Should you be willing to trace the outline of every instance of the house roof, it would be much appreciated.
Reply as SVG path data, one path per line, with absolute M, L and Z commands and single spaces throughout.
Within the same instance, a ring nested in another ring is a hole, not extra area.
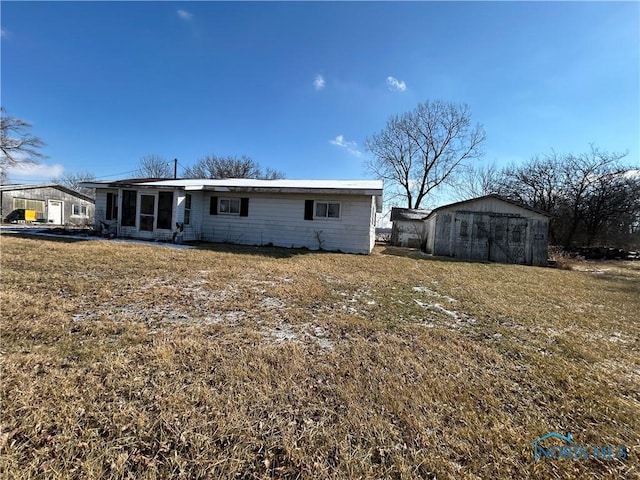
M 140 188 L 167 188 L 182 189 L 186 191 L 244 192 L 283 193 L 345 194 L 350 195 L 370 195 L 376 197 L 376 207 L 381 210 L 382 204 L 383 182 L 379 180 L 303 180 L 281 179 L 272 180 L 254 179 L 130 179 L 107 182 L 84 182 L 83 186 L 93 188 L 120 188 L 130 186 Z
M 417 209 L 413 209 L 393 207 L 391 211 L 390 222 L 399 221 L 421 221 L 425 219 L 429 214 L 432 210 Z
M 518 207 L 524 209 L 531 211 L 535 213 L 551 217 L 552 215 L 542 210 L 530 207 L 518 202 L 499 195 L 493 194 L 488 195 L 484 196 L 470 199 L 445 205 L 438 207 L 431 211 L 427 218 L 431 217 L 439 211 L 453 207 L 458 207 L 486 199 L 493 198 L 510 204 Z
M 42 184 L 16 184 L 0 185 L 0 191 L 4 192 L 7 191 L 28 190 L 44 188 L 54 188 L 62 191 L 66 193 L 77 197 L 93 203 L 95 202 L 95 199 L 82 193 L 62 185 L 54 183 L 46 183 Z

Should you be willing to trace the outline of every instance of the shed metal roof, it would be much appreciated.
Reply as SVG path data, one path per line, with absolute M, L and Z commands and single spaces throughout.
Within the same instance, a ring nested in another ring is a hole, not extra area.
M 431 210 L 419 209 L 413 209 L 393 207 L 391 211 L 390 222 L 399 221 L 422 221 L 430 214 Z
M 44 183 L 42 184 L 9 184 L 0 186 L 0 191 L 11 191 L 28 190 L 44 188 L 54 188 L 62 191 L 68 194 L 73 195 L 90 202 L 95 202 L 95 199 L 82 193 L 62 185 L 54 183 Z M 86 188 L 92 188 L 91 186 Z
M 460 207 L 472 203 L 484 200 L 484 199 L 493 198 L 510 204 L 523 209 L 539 214 L 549 217 L 553 216 L 542 210 L 530 207 L 521 203 L 499 195 L 493 194 L 474 198 L 441 206 L 436 208 L 427 216 L 430 217 L 442 210 Z

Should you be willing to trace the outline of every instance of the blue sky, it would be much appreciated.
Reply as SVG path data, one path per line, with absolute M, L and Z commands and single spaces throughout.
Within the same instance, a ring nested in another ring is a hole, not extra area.
M 1 100 L 8 113 L 33 123 L 33 132 L 47 143 L 43 165 L 34 172 L 12 172 L 11 180 L 37 182 L 57 174 L 87 171 L 106 179 L 130 176 L 142 155 L 158 154 L 187 166 L 206 155 L 249 155 L 262 165 L 283 171 L 288 178 L 355 179 L 372 177 L 363 169 L 365 138 L 382 129 L 390 115 L 411 110 L 420 102 L 437 99 L 470 105 L 473 121 L 483 123 L 487 136 L 485 161 L 502 165 L 550 151 L 580 153 L 588 150 L 590 142 L 608 151 L 628 151 L 627 163 L 640 164 L 640 2 L 589 2 L 549 3 L 509 2 L 308 3 L 270 2 L 1 2 Z

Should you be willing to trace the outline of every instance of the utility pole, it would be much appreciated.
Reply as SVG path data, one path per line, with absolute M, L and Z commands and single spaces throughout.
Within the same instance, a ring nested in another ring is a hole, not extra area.
M 177 166 L 178 160 L 176 159 L 178 158 L 174 159 L 174 179 L 177 179 Z

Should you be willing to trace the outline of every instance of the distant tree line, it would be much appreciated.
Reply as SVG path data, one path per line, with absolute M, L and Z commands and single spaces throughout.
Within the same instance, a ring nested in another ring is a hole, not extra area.
M 535 156 L 525 163 L 499 169 L 492 165 L 468 168 L 459 176 L 457 188 L 462 198 L 469 198 L 490 194 L 497 194 L 514 200 L 552 215 L 550 222 L 550 242 L 564 247 L 602 245 L 640 249 L 640 168 L 627 165 L 622 162 L 626 155 L 602 151 L 592 145 L 588 151 L 579 155 L 551 153 Z
M 246 155 L 238 156 L 224 156 L 208 155 L 197 161 L 191 166 L 182 168 L 181 178 L 197 178 L 214 179 L 237 178 L 268 179 L 279 179 L 285 177 L 284 173 L 270 168 L 264 168 L 257 162 Z M 174 162 L 159 155 L 151 154 L 141 157 L 137 173 L 139 177 L 158 178 L 173 178 L 174 172 Z
M 244 155 L 240 156 L 226 156 L 222 157 L 213 155 L 209 155 L 196 162 L 193 166 L 185 168 L 183 172 L 183 178 L 202 178 L 213 179 L 236 178 L 267 179 L 280 179 L 285 178 L 284 173 L 270 168 L 264 168 L 258 163 L 249 157 Z

